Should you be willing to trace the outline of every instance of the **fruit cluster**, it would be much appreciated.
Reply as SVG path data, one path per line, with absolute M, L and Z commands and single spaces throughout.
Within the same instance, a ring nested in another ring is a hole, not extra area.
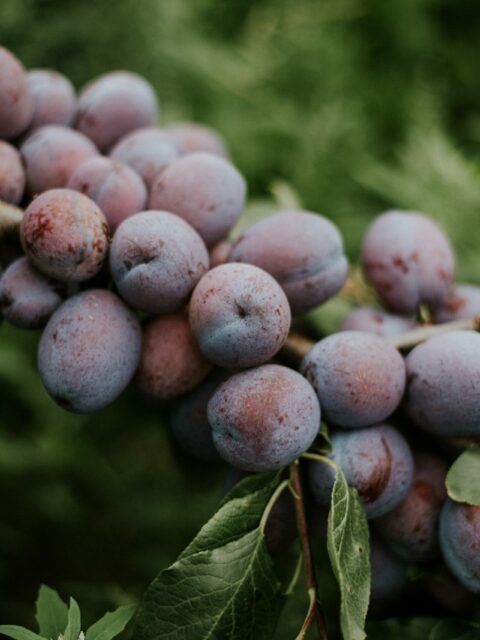
M 453 285 L 455 261 L 450 243 L 434 221 L 417 212 L 392 211 L 379 216 L 367 231 L 363 248 L 364 275 L 386 310 L 359 308 L 346 318 L 339 332 L 317 342 L 304 356 L 298 371 L 280 363 L 293 320 L 337 294 L 347 281 L 348 266 L 339 229 L 324 216 L 304 211 L 281 211 L 263 218 L 238 237 L 229 238 L 247 198 L 245 181 L 230 161 L 222 137 L 207 127 L 187 123 L 158 128 L 158 101 L 149 83 L 128 72 L 107 73 L 86 86 L 77 97 L 68 79 L 46 69 L 27 72 L 11 53 L 0 47 L 0 197 L 3 207 L 25 205 L 20 225 L 21 253 L 6 266 L 0 282 L 0 301 L 3 318 L 18 328 L 43 329 L 38 348 L 38 367 L 43 384 L 57 404 L 75 413 L 97 412 L 117 398 L 132 381 L 143 392 L 170 405 L 172 436 L 186 452 L 208 463 L 221 458 L 233 466 L 229 487 L 246 473 L 283 469 L 319 442 L 321 418 L 330 427 L 331 458 L 359 494 L 372 530 L 373 599 L 381 600 L 397 592 L 405 582 L 407 562 L 429 562 L 442 552 L 449 569 L 467 589 L 480 594 L 480 507 L 452 502 L 445 493 L 446 463 L 438 452 L 452 436 L 480 440 L 480 336 L 472 331 L 446 331 L 414 347 L 405 359 L 390 339 L 418 325 L 419 309 L 427 309 L 432 322 L 440 323 L 480 314 L 480 289 Z M 287 494 L 275 505 L 266 533 L 272 553 L 292 536 L 292 502 Z M 308 473 L 311 494 L 320 511 L 330 502 L 334 473 L 331 467 L 310 459 Z

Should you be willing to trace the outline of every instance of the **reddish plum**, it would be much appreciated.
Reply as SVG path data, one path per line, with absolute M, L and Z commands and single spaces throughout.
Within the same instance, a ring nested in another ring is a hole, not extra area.
M 190 320 L 192 329 L 205 356 L 215 364 L 227 368 L 246 368 L 265 363 L 277 353 L 286 339 L 289 331 L 291 318 L 288 302 L 281 288 L 271 276 L 264 271 L 251 265 L 235 264 L 226 264 L 217 267 L 210 271 L 200 280 L 193 293 L 190 305 Z
M 348 262 L 343 252 L 343 243 L 339 232 L 335 225 L 322 216 L 304 211 L 284 211 L 272 215 L 260 221 L 245 231 L 233 245 L 228 261 L 253 264 L 270 273 L 279 283 L 287 295 L 293 314 L 303 313 L 325 301 L 340 290 L 346 279 L 348 268 Z

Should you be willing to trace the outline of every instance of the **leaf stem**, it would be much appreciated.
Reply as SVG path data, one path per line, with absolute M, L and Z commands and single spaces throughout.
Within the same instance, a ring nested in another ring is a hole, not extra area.
M 308 588 L 309 602 L 309 607 L 304 621 L 299 633 L 294 640 L 304 640 L 304 639 L 309 628 L 314 615 L 316 603 L 316 593 L 314 588 Z
M 296 511 L 298 531 L 302 549 L 304 565 L 305 570 L 310 601 L 309 611 L 303 625 L 298 638 L 303 638 L 313 619 L 315 619 L 320 640 L 328 640 L 324 615 L 317 597 L 317 587 L 309 538 L 307 520 L 305 510 L 303 494 L 299 471 L 299 461 L 297 460 L 290 465 L 290 478 L 291 484 L 296 495 L 294 498 Z
M 303 555 L 300 551 L 298 558 L 295 569 L 290 582 L 286 589 L 284 593 L 285 596 L 289 596 L 293 593 L 300 576 L 303 563 Z
M 264 533 L 268 518 L 277 500 L 280 495 L 289 484 L 290 480 L 286 479 L 281 482 L 272 495 L 269 501 L 266 506 L 261 518 L 259 526 L 262 533 Z
M 306 452 L 300 457 L 307 459 L 313 460 L 319 462 L 325 463 L 332 467 L 336 472 L 338 469 L 338 465 L 333 460 L 326 456 L 319 454 L 310 452 Z

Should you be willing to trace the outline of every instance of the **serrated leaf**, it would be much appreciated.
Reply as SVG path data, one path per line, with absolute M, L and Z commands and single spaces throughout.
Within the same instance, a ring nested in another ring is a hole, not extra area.
M 446 481 L 447 491 L 450 498 L 458 502 L 464 502 L 473 505 L 480 506 L 480 484 L 478 480 L 480 477 L 480 447 L 476 447 L 467 450 L 460 455 L 451 467 L 447 475 Z
M 363 640 L 366 636 L 364 628 L 370 596 L 371 573 L 369 555 L 369 530 L 365 514 L 356 490 L 349 487 L 341 470 L 337 468 L 328 522 L 327 548 L 334 573 L 340 588 L 341 601 L 340 614 L 340 623 L 344 640 Z
M 135 640 L 223 640 L 234 636 L 236 640 L 270 640 L 279 614 L 282 600 L 280 586 L 259 525 L 263 512 L 279 480 L 279 474 L 274 474 L 265 485 L 265 476 L 259 481 L 264 483 L 260 488 L 258 478 L 243 482 L 230 493 L 230 498 L 209 521 L 171 567 L 161 573 L 148 589 L 139 609 L 134 634 Z
M 280 476 L 279 472 L 271 474 L 258 474 L 244 479 L 233 488 L 214 515 L 201 529 L 194 539 L 181 554 L 179 558 L 198 552 L 214 549 L 219 545 L 223 545 L 238 538 L 257 527 L 266 504 L 278 483 Z
M 121 633 L 130 621 L 136 609 L 136 605 L 127 605 L 119 608 L 115 611 L 106 613 L 103 617 L 91 626 L 86 633 L 86 640 L 111 640 Z
M 0 635 L 4 635 L 11 638 L 15 640 L 45 640 L 41 636 L 29 630 L 19 626 L 13 625 L 0 625 Z
M 459 620 L 445 620 L 437 623 L 432 630 L 427 640 L 478 640 L 480 637 L 480 625 L 465 621 Z
M 368 640 L 425 640 L 429 638 L 429 634 L 438 622 L 438 619 L 432 618 L 414 618 L 410 619 L 392 619 L 372 622 L 367 626 L 368 634 Z
M 68 621 L 68 608 L 66 604 L 60 597 L 58 593 L 54 590 L 43 584 L 40 588 L 36 603 L 36 617 L 39 627 L 39 633 L 46 638 L 53 640 L 57 640 L 60 634 L 64 634 Z
M 81 628 L 81 616 L 79 607 L 76 601 L 71 597 L 69 603 L 68 620 L 67 625 L 64 634 L 64 640 L 78 640 L 80 634 Z

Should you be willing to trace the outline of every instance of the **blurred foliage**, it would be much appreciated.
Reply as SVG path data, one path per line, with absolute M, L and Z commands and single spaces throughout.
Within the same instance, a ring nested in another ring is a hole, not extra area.
M 330 216 L 340 225 L 351 260 L 357 262 L 363 231 L 373 216 L 388 206 L 426 210 L 447 228 L 459 258 L 458 278 L 480 283 L 479 243 L 480 183 L 478 176 L 480 137 L 480 95 L 478 78 L 480 5 L 469 0 L 195 0 L 0 0 L 0 43 L 12 49 L 28 67 L 53 67 L 67 74 L 79 88 L 95 75 L 114 68 L 127 68 L 143 74 L 158 88 L 164 122 L 186 119 L 201 120 L 218 128 L 227 139 L 233 158 L 247 178 L 253 202 L 249 212 L 269 210 L 272 184 L 276 199 L 289 204 L 299 198 L 303 206 Z M 52 405 L 42 388 L 34 368 L 37 337 L 2 326 L 0 335 L 0 622 L 30 623 L 34 596 L 40 582 L 50 583 L 66 595 L 74 594 L 93 619 L 111 605 L 119 605 L 137 597 L 160 568 L 168 565 L 214 509 L 221 492 L 222 472 L 185 461 L 172 447 L 165 428 L 165 411 L 129 392 L 113 406 L 92 417 L 71 416 Z

